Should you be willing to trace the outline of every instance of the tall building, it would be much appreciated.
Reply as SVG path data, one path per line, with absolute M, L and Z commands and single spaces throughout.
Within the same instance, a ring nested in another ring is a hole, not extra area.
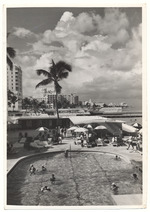
M 74 98 L 74 104 L 77 105 L 79 104 L 79 98 L 80 97 L 76 96 Z
M 67 100 L 70 104 L 74 104 L 78 105 L 79 103 L 79 97 L 77 96 L 75 96 L 71 94 L 72 95 L 58 94 L 58 101 L 62 103 L 65 101 L 63 100 Z M 49 104 L 53 104 L 53 108 L 55 108 L 56 97 L 55 93 L 52 93 L 47 95 L 48 99 L 47 97 L 47 103 Z
M 11 71 L 9 66 L 7 66 L 7 90 L 9 90 L 13 92 L 15 96 L 19 99 L 14 105 L 11 105 L 11 107 L 8 107 L 8 110 L 13 110 L 17 111 L 22 109 L 22 95 L 23 97 L 22 90 L 22 72 L 21 67 L 14 64 L 13 67 L 13 71 L 12 69 Z

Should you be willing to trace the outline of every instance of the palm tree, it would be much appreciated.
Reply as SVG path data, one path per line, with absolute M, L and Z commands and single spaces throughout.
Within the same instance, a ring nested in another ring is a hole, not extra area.
M 13 59 L 16 55 L 16 51 L 11 47 L 7 47 L 7 63 L 9 66 L 11 71 L 13 68 L 13 63 L 11 59 Z M 8 37 L 10 33 L 7 33 L 7 39 Z
M 16 101 L 17 103 L 20 99 L 16 96 L 15 95 L 12 91 L 8 90 L 7 92 L 8 100 L 8 105 L 10 108 L 13 104 L 13 110 L 14 112 Z
M 22 106 L 24 110 L 25 108 L 27 113 L 28 108 L 31 108 L 31 103 L 32 105 L 31 100 L 31 99 L 27 97 L 22 100 Z
M 12 95 L 12 100 L 11 101 L 13 105 L 13 112 L 15 108 L 15 103 L 19 101 L 19 98 L 18 97 L 14 95 L 13 97 Z
M 58 82 L 63 79 L 68 77 L 69 73 L 70 72 L 72 71 L 72 67 L 70 65 L 63 61 L 60 61 L 56 63 L 52 60 L 52 65 L 50 66 L 48 71 L 41 69 L 36 70 L 37 74 L 40 75 L 42 74 L 43 75 L 47 77 L 47 78 L 43 80 L 39 83 L 36 86 L 37 89 L 39 86 L 43 86 L 49 84 L 54 83 L 54 86 L 56 94 L 56 101 L 55 106 L 56 104 L 57 121 L 57 128 L 58 130 L 59 121 L 58 104 L 57 105 L 58 101 L 57 98 L 59 93 L 61 93 L 61 91 L 62 87 L 60 86 Z
M 13 99 L 14 93 L 10 90 L 8 90 L 7 93 L 8 106 L 11 107 L 12 101 L 12 97 Z

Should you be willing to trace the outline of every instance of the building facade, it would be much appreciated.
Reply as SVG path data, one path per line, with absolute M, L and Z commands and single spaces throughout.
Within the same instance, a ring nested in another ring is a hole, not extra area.
M 13 71 L 12 69 L 11 71 L 9 66 L 7 66 L 7 90 L 9 90 L 14 93 L 14 94 L 17 98 L 18 99 L 15 103 L 10 106 L 8 106 L 8 110 L 12 110 L 17 111 L 22 109 L 22 99 L 23 95 L 22 88 L 22 71 L 21 67 L 14 64 L 13 67 Z

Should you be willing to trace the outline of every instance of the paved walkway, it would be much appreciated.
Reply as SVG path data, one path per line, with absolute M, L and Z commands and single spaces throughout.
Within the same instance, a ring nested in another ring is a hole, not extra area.
M 131 150 L 130 149 L 128 151 L 126 146 L 116 147 L 112 146 L 112 145 L 96 147 L 93 148 L 81 147 L 81 145 L 75 145 L 73 140 L 72 138 L 68 139 L 68 138 L 63 140 L 63 144 L 55 145 L 53 145 L 53 147 L 44 152 L 43 153 L 51 152 L 64 151 L 67 149 L 73 151 L 89 151 L 105 152 L 121 156 L 122 157 L 128 162 L 136 162 L 140 164 L 142 161 L 142 156 L 139 152 Z M 7 160 L 7 173 L 22 159 L 29 157 L 29 156 L 41 154 L 42 152 L 36 153 L 32 151 L 31 152 L 29 151 L 27 155 L 23 154 L 25 156 L 21 157 L 18 157 L 17 159 L 17 155 L 16 153 L 16 158 L 10 159 Z M 22 145 L 21 150 L 21 152 L 25 151 Z M 19 149 L 19 148 L 17 148 L 17 152 Z

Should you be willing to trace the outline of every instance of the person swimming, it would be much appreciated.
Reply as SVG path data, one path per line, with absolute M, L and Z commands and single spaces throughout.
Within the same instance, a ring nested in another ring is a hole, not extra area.
M 52 177 L 50 179 L 51 183 L 53 183 L 54 184 L 56 179 L 54 174 L 52 174 Z

